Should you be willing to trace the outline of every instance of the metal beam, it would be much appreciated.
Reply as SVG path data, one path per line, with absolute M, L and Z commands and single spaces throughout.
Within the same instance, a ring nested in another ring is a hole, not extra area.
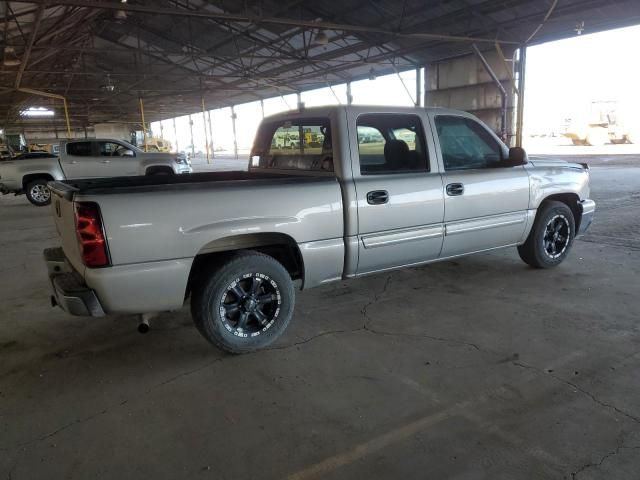
M 485 38 L 427 33 L 405 33 L 375 27 L 318 21 L 305 20 L 289 18 L 281 18 L 251 15 L 246 15 L 198 10 L 189 10 L 172 8 L 154 7 L 124 3 L 107 3 L 103 1 L 75 0 L 56 1 L 56 5 L 67 5 L 97 9 L 130 11 L 138 13 L 174 16 L 182 16 L 198 18 L 208 18 L 234 22 L 256 24 L 269 24 L 342 31 L 375 33 L 387 35 L 396 38 L 406 38 L 488 43 L 493 44 L 497 41 L 504 44 L 518 44 L 518 42 L 498 40 L 494 38 Z M 38 0 L 38 4 L 48 0 Z
M 501 138 L 503 141 L 507 141 L 507 93 L 499 78 L 475 43 L 472 45 L 472 49 L 483 65 L 486 71 L 492 79 L 499 90 L 501 95 L 501 122 L 500 126 Z
M 41 4 L 38 9 L 34 25 L 32 29 L 27 48 L 21 60 L 21 63 L 15 79 L 14 86 L 15 89 L 19 89 L 21 84 L 22 77 L 25 70 L 31 54 L 31 51 L 33 47 L 43 15 L 45 8 L 45 4 Z

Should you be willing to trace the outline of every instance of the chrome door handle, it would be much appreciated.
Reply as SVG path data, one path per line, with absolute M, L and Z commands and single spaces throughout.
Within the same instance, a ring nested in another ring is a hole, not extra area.
M 446 186 L 446 191 L 447 195 L 452 196 L 458 196 L 463 195 L 464 191 L 464 185 L 461 183 L 451 183 Z
M 384 190 L 374 191 L 368 192 L 366 197 L 369 204 L 374 205 L 385 204 L 388 202 L 389 198 L 388 192 Z
M 78 162 L 74 160 L 70 161 L 67 163 L 71 164 L 75 164 Z
M 105 163 L 106 164 L 110 163 L 110 160 L 102 160 L 101 163 Z

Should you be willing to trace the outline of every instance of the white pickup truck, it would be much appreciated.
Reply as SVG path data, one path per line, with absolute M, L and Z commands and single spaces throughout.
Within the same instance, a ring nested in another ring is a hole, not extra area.
M 0 193 L 25 193 L 29 201 L 36 206 L 48 205 L 51 200 L 50 193 L 47 183 L 53 180 L 78 179 L 147 175 L 191 173 L 192 169 L 184 155 L 165 153 L 147 153 L 125 141 L 108 139 L 82 139 L 61 141 L 59 158 L 54 155 L 45 155 L 39 158 L 16 158 L 12 160 L 0 162 Z
M 392 269 L 438 261 L 502 247 L 517 247 L 523 261 L 538 268 L 557 266 L 567 257 L 575 237 L 590 226 L 596 205 L 589 197 L 589 172 L 586 165 L 546 160 L 529 161 L 522 148 L 507 148 L 484 124 L 468 113 L 442 109 L 336 106 L 285 113 L 262 120 L 249 161 L 249 171 L 50 183 L 54 198 L 52 210 L 63 247 L 44 251 L 53 290 L 52 302 L 72 314 L 97 316 L 115 313 L 140 314 L 177 310 L 189 301 L 196 326 L 211 343 L 236 354 L 264 347 L 280 335 L 288 325 L 294 309 L 294 284 L 306 289 L 323 284 Z

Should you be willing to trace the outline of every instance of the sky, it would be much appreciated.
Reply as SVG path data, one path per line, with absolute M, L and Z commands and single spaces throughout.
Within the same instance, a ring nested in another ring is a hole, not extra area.
M 640 128 L 640 117 L 636 113 L 640 107 L 640 62 L 637 57 L 637 48 L 640 44 L 640 26 L 598 33 L 577 35 L 569 39 L 530 47 L 527 52 L 527 69 L 525 103 L 525 135 L 556 132 L 560 132 L 567 119 L 587 118 L 593 101 L 617 101 L 618 117 L 629 123 L 638 124 L 633 128 Z M 414 104 L 416 71 L 411 71 L 352 82 L 353 104 L 410 106 Z M 202 113 L 192 114 L 195 151 L 205 152 L 205 124 L 210 114 L 213 131 L 213 146 L 216 151 L 234 152 L 232 110 L 227 107 L 207 112 L 204 120 Z M 258 101 L 235 106 L 236 130 L 239 153 L 244 154 L 250 149 L 257 128 L 262 118 L 262 109 Z M 188 116 L 175 119 L 177 129 L 173 129 L 173 119 L 163 121 L 161 130 L 159 121 L 151 124 L 153 133 L 171 141 L 179 151 L 189 151 L 191 137 Z M 346 84 L 302 93 L 302 101 L 309 107 L 346 102 Z M 294 94 L 264 100 L 264 114 L 268 115 L 296 108 L 297 100 Z
M 626 117 L 627 122 L 638 122 L 636 113 L 640 107 L 640 62 L 637 49 L 640 45 L 640 26 L 636 26 L 576 37 L 531 47 L 527 51 L 527 68 L 525 92 L 525 133 L 548 133 L 549 128 L 558 128 L 565 119 L 588 114 L 592 101 L 617 101 L 619 113 Z

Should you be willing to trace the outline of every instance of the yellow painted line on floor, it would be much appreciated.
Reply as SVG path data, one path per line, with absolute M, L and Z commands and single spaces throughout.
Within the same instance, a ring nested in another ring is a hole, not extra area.
M 352 463 L 362 458 L 408 438 L 438 423 L 455 415 L 458 410 L 467 408 L 476 402 L 469 400 L 457 403 L 446 409 L 436 413 L 420 418 L 397 429 L 391 431 L 358 445 L 344 453 L 333 456 L 293 474 L 287 477 L 288 480 L 304 480 L 321 476 L 341 467 Z
M 442 421 L 457 415 L 472 421 L 499 436 L 504 440 L 515 445 L 522 445 L 522 440 L 515 436 L 508 434 L 495 425 L 493 427 L 474 414 L 463 411 L 474 405 L 476 405 L 507 392 L 506 388 L 502 386 L 485 392 L 471 400 L 458 402 L 439 412 L 428 415 L 358 445 L 343 453 L 335 455 L 288 476 L 286 480 L 306 480 L 323 476 L 339 468 L 353 463 L 365 457 L 406 439 Z M 529 448 L 527 453 L 532 456 L 544 461 L 557 463 L 558 459 L 544 450 L 537 448 Z M 404 378 L 403 383 L 414 388 L 438 403 L 437 396 L 432 392 L 422 387 L 415 380 Z M 556 368 L 584 355 L 584 352 L 574 351 L 555 360 L 553 364 Z M 528 377 L 523 383 L 529 381 Z

